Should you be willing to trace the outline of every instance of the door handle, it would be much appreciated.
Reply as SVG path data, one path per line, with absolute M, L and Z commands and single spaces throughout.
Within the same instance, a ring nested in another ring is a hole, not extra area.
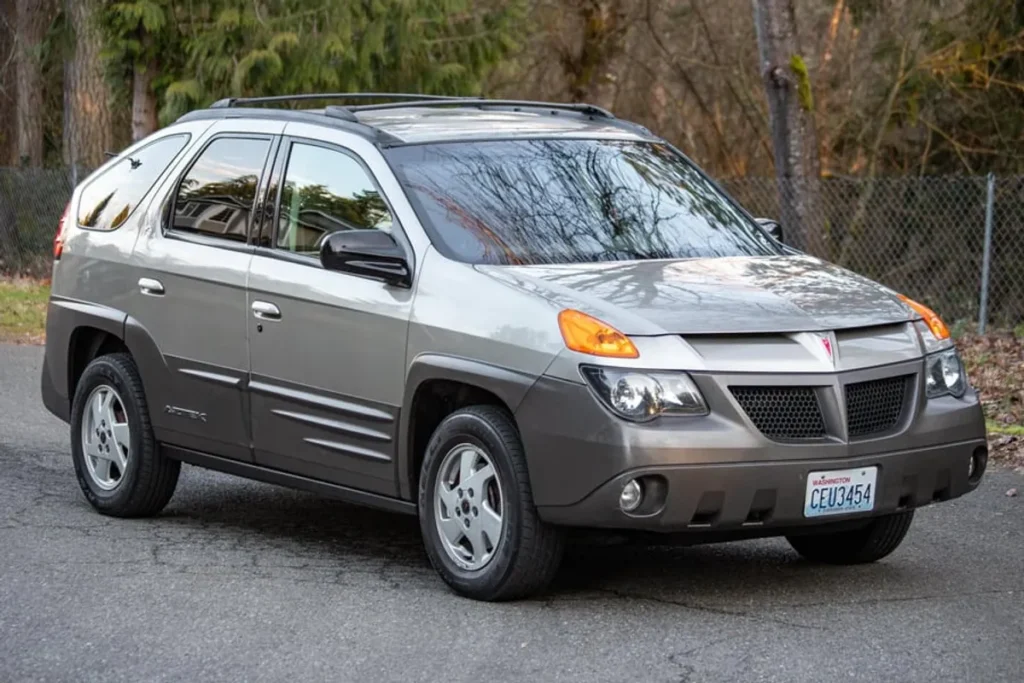
M 253 302 L 251 307 L 255 317 L 264 320 L 281 320 L 281 311 L 275 304 L 258 300 Z
M 164 286 L 160 281 L 149 278 L 140 278 L 138 281 L 138 285 L 142 294 L 152 296 L 162 296 L 165 292 Z

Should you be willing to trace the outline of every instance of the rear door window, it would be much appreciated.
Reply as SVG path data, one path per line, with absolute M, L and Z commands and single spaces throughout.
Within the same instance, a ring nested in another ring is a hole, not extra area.
M 175 198 L 172 229 L 179 232 L 195 234 L 238 242 L 246 242 L 251 216 L 259 182 L 271 144 L 270 138 L 223 137 L 215 139 L 204 149 L 178 185 Z
M 160 138 L 122 158 L 92 181 L 83 190 L 78 209 L 78 223 L 80 227 L 98 230 L 114 230 L 124 223 L 189 140 L 189 134 L 178 134 Z

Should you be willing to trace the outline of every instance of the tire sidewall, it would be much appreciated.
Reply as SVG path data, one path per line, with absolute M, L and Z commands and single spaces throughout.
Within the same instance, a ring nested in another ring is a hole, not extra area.
M 470 593 L 487 593 L 498 589 L 511 571 L 521 535 L 522 495 L 511 461 L 508 447 L 494 428 L 482 417 L 468 413 L 455 413 L 444 420 L 435 432 L 428 445 L 420 480 L 418 505 L 421 531 L 428 556 L 443 578 L 458 591 Z M 451 449 L 461 443 L 470 443 L 484 450 L 497 470 L 501 484 L 503 528 L 496 555 L 482 569 L 469 571 L 459 566 L 448 555 L 436 525 L 435 488 L 442 462 Z
M 87 500 L 98 509 L 118 508 L 128 502 L 136 483 L 143 454 L 143 422 L 140 415 L 140 397 L 135 394 L 118 366 L 104 356 L 93 361 L 83 373 L 77 385 L 72 405 L 72 417 L 70 429 L 73 462 L 79 484 Z M 115 389 L 120 398 L 126 414 L 130 431 L 130 450 L 126 471 L 117 487 L 109 491 L 104 490 L 95 484 L 86 466 L 81 433 L 84 414 L 88 407 L 86 402 L 93 390 L 102 385 L 108 385 Z

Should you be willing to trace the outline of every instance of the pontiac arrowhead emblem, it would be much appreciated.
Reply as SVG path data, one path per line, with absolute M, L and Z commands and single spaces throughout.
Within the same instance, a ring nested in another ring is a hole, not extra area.
M 837 349 L 834 334 L 830 332 L 826 333 L 817 333 L 815 336 L 819 339 L 822 348 L 829 363 L 834 367 L 836 366 L 836 357 Z

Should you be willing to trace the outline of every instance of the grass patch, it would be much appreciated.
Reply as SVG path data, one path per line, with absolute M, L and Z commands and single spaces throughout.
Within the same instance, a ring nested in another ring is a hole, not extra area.
M 6 279 L 0 279 L 0 341 L 24 343 L 40 343 L 44 340 L 46 311 L 50 288 L 48 284 L 43 282 L 23 279 Z
M 990 434 L 995 434 L 1013 436 L 1024 437 L 1024 425 L 1010 424 L 1004 424 L 991 420 L 986 420 L 986 425 L 987 429 Z

